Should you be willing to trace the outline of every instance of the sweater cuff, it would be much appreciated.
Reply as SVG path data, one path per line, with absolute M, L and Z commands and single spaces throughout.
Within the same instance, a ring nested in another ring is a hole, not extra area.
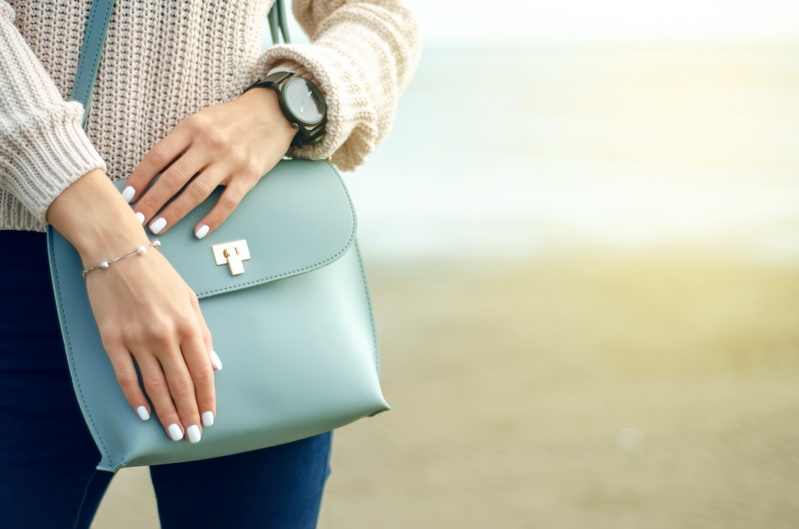
M 320 88 L 327 106 L 327 120 L 325 134 L 319 142 L 305 147 L 290 149 L 289 156 L 310 159 L 328 159 L 343 171 L 353 170 L 364 163 L 366 156 L 380 140 L 377 128 L 377 114 L 365 90 L 348 70 L 341 66 L 344 62 L 336 50 L 314 45 L 278 45 L 267 49 L 256 64 L 253 77 L 260 77 L 262 72 L 282 71 L 292 71 L 310 79 Z
M 9 190 L 35 217 L 45 224 L 47 210 L 57 196 L 82 176 L 94 169 L 107 170 L 105 163 L 80 125 L 83 113 L 83 106 L 75 101 L 41 109 L 25 117 L 16 116 L 14 130 L 9 132 L 0 142 L 0 164 L 5 165 L 2 169 L 8 176 L 5 183 Z

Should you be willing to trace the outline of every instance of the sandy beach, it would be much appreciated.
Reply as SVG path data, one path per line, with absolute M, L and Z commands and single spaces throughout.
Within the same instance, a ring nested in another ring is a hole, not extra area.
M 796 266 L 753 264 L 691 249 L 643 253 L 599 254 L 587 251 L 515 262 L 427 263 L 395 268 L 372 266 L 371 280 L 381 339 L 384 390 L 394 410 L 341 429 L 335 434 L 333 467 L 324 502 L 320 528 L 562 528 L 794 528 L 799 522 L 799 427 L 795 418 L 799 410 L 799 284 Z M 94 529 L 159 527 L 146 470 L 134 469 L 119 473 L 93 525 Z

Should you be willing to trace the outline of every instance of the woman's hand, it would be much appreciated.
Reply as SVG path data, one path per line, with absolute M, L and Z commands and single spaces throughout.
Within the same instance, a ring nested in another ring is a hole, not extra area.
M 152 411 L 148 396 L 167 434 L 176 441 L 188 435 L 190 441 L 199 442 L 203 425 L 211 427 L 216 413 L 213 369 L 221 369 L 221 364 L 213 351 L 212 338 L 201 313 L 195 294 L 158 250 L 152 249 L 142 256 L 137 255 L 120 260 L 107 269 L 93 271 L 86 276 L 87 292 L 103 343 L 125 396 L 134 412 L 146 421 Z M 147 243 L 145 231 L 107 176 L 101 170 L 94 170 L 80 178 L 56 198 L 47 213 L 47 220 L 73 244 L 80 254 L 85 269 L 111 258 L 123 255 Z M 134 359 L 141 372 L 145 393 L 139 385 Z
M 202 425 L 211 426 L 216 416 L 211 336 L 201 313 L 197 297 L 160 252 L 153 249 L 144 255 L 123 259 L 107 269 L 95 271 L 86 276 L 88 296 L 106 350 L 126 399 L 142 418 L 149 417 L 150 407 L 140 386 L 133 358 L 141 372 L 144 389 L 153 405 L 164 428 L 173 440 L 180 440 L 186 435 L 192 443 L 200 440 Z
M 275 91 L 265 88 L 253 88 L 230 102 L 206 108 L 186 118 L 148 152 L 129 178 L 122 196 L 129 202 L 136 201 L 135 212 L 142 223 L 147 222 L 152 233 L 157 234 L 165 232 L 206 199 L 218 185 L 227 186 L 217 204 L 194 228 L 197 237 L 202 238 L 220 226 L 263 175 L 273 168 L 286 152 L 296 132 L 281 112 Z M 141 195 L 158 173 L 162 173 L 150 189 Z M 164 208 L 165 204 L 178 194 L 177 198 Z

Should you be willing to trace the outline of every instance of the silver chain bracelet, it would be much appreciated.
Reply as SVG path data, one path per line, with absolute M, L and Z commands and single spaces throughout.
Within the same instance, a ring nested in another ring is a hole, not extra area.
M 155 240 L 149 244 L 141 246 L 134 250 L 126 254 L 116 258 L 100 262 L 99 264 L 95 266 L 82 271 L 82 276 L 85 280 L 87 274 L 97 269 L 107 269 L 112 264 L 122 259 L 136 255 L 145 255 L 150 248 L 159 248 L 161 244 L 159 240 Z

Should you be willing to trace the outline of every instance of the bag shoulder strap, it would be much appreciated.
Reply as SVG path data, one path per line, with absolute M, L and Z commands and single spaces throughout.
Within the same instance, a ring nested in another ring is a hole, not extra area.
M 105 41 L 112 11 L 114 6 L 114 0 L 93 0 L 90 14 L 78 63 L 77 71 L 71 94 L 71 99 L 82 103 L 85 108 L 81 126 L 85 128 L 91 102 L 91 98 L 99 67 L 100 59 Z M 275 0 L 268 17 L 273 43 L 278 45 L 281 32 L 283 43 L 290 43 L 284 0 Z
M 91 97 L 99 66 L 100 58 L 107 33 L 108 26 L 113 8 L 114 0 L 93 0 L 87 28 L 84 37 L 81 53 L 79 58 L 77 71 L 71 95 L 71 99 L 82 103 L 85 108 L 81 126 L 85 128 L 91 101 Z
M 273 45 L 280 44 L 281 36 L 279 33 L 282 33 L 282 37 L 283 43 L 288 44 L 290 43 L 290 37 L 288 29 L 286 12 L 284 0 L 275 0 L 268 15 L 269 25 L 273 43 Z

